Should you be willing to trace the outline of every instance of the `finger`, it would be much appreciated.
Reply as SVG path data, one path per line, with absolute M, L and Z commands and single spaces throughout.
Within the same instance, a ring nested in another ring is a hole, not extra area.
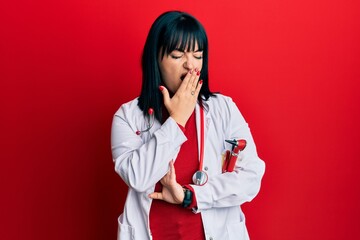
M 197 69 L 196 69 L 192 71 L 190 78 L 187 85 L 187 90 L 190 91 L 194 90 L 195 89 L 194 84 L 194 82 L 196 87 L 197 70 L 198 71 Z
M 161 178 L 160 182 L 161 182 L 164 186 L 170 177 L 170 170 Z
M 188 84 L 190 80 L 192 73 L 189 71 L 186 75 L 181 84 L 178 90 L 179 92 L 179 90 L 182 91 L 186 90 Z
M 172 179 L 171 170 L 169 167 L 169 169 L 165 175 L 161 178 L 160 183 L 164 186 L 168 186 L 171 182 L 172 181 L 171 177 Z
M 174 161 L 172 159 L 169 164 L 170 168 L 169 174 L 170 172 L 170 177 L 171 179 L 175 179 L 176 177 L 175 169 L 174 165 Z
M 200 75 L 200 71 L 196 69 L 197 70 L 196 73 L 194 80 L 192 83 L 192 87 L 191 90 L 194 91 L 195 91 L 199 81 Z
M 152 193 L 147 196 L 150 196 L 148 197 L 152 199 L 163 200 L 163 196 L 161 192 L 155 192 L 153 193 Z
M 199 80 L 197 84 L 196 89 L 194 92 L 195 92 L 194 96 L 197 98 L 200 92 L 201 88 L 203 84 L 203 80 Z
M 164 105 L 167 107 L 169 105 L 170 99 L 169 93 L 166 87 L 162 86 L 160 86 L 159 89 L 161 92 L 163 96 Z
M 194 96 L 196 99 L 198 96 L 198 92 L 196 91 L 199 84 L 199 75 L 198 75 L 195 80 L 192 87 L 190 92 L 192 96 Z

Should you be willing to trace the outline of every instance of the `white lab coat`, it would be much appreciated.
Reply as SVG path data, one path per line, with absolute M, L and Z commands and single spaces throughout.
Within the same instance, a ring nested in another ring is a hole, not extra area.
M 210 179 L 204 186 L 193 186 L 197 201 L 197 213 L 201 213 L 206 240 L 245 240 L 249 238 L 245 224 L 245 218 L 239 206 L 243 203 L 252 200 L 259 191 L 261 181 L 265 168 L 264 162 L 258 157 L 252 136 L 246 122 L 231 98 L 219 94 L 215 97 L 210 97 L 208 101 L 203 101 L 205 108 L 205 134 L 204 167 Z M 147 195 L 154 191 L 155 185 L 168 171 L 170 161 L 176 158 L 181 146 L 187 139 L 175 121 L 170 116 L 162 125 L 155 120 L 154 126 L 148 131 L 136 136 L 136 131 L 146 129 L 148 124 L 148 119 L 144 117 L 143 113 L 137 105 L 138 100 L 136 99 L 122 105 L 113 118 L 111 137 L 111 145 L 115 170 L 129 187 L 124 209 L 118 220 L 118 240 L 141 240 L 152 239 L 149 224 L 149 213 L 152 201 Z M 230 144 L 226 143 L 224 139 L 245 139 L 247 143 L 246 149 L 240 153 L 234 172 L 222 173 L 222 153 L 227 149 L 231 148 Z M 195 107 L 198 142 L 200 143 L 200 128 L 199 103 Z

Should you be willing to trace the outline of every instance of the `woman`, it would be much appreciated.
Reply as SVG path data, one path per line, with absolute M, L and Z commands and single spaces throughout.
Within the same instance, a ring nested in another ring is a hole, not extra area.
M 264 162 L 258 158 L 254 142 L 247 124 L 233 101 L 228 97 L 210 92 L 208 82 L 208 43 L 204 28 L 196 19 L 187 13 L 172 11 L 163 14 L 156 19 L 151 28 L 146 41 L 142 58 L 143 81 L 140 97 L 122 105 L 115 115 L 113 121 L 111 142 L 115 170 L 128 185 L 129 189 L 123 213 L 119 217 L 118 239 L 124 240 L 131 239 L 139 240 L 200 239 L 248 239 L 244 216 L 239 206 L 243 203 L 252 200 L 259 191 L 261 179 L 264 173 Z M 223 152 L 234 147 L 224 140 L 241 140 L 247 143 L 245 148 L 238 157 L 234 168 L 223 171 L 224 162 Z

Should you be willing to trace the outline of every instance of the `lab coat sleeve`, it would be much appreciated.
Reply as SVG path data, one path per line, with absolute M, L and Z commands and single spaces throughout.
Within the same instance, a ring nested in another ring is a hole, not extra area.
M 190 185 L 193 187 L 197 201 L 197 212 L 208 209 L 235 206 L 240 205 L 245 202 L 251 201 L 256 196 L 260 189 L 261 180 L 265 170 L 265 163 L 258 157 L 255 144 L 248 125 L 235 104 L 229 97 L 227 103 L 227 114 L 224 115 L 229 119 L 227 131 L 225 134 L 226 139 L 245 139 L 247 142 L 247 146 L 241 153 L 238 158 L 234 171 L 225 173 L 217 174 L 210 177 L 208 183 L 203 186 Z
M 144 192 L 155 185 L 166 173 L 169 168 L 169 162 L 178 152 L 182 143 L 187 140 L 185 136 L 174 120 L 170 117 L 166 120 L 160 128 L 155 131 L 149 139 L 142 139 L 142 137 L 136 134 L 136 126 L 134 126 L 132 118 L 135 118 L 133 114 L 134 110 L 123 105 L 117 112 L 113 119 L 111 133 L 111 141 L 113 160 L 115 164 L 115 170 L 121 177 L 128 186 L 139 192 Z

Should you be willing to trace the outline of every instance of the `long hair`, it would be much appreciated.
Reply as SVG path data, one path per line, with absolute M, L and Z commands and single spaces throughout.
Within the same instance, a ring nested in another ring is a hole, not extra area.
M 173 50 L 177 49 L 189 51 L 194 51 L 196 43 L 198 44 L 198 50 L 203 51 L 203 63 L 200 77 L 203 81 L 203 83 L 198 99 L 207 101 L 207 99 L 214 94 L 209 90 L 208 75 L 208 42 L 205 30 L 201 23 L 192 16 L 186 13 L 177 11 L 172 11 L 164 13 L 157 18 L 151 27 L 147 37 L 143 51 L 142 60 L 142 87 L 140 95 L 138 99 L 138 105 L 145 115 L 146 115 L 149 108 L 153 108 L 156 119 L 162 122 L 162 114 L 163 98 L 162 94 L 159 90 L 159 86 L 164 84 L 163 83 L 158 61 L 159 57 L 163 58 L 165 54 L 170 54 Z

